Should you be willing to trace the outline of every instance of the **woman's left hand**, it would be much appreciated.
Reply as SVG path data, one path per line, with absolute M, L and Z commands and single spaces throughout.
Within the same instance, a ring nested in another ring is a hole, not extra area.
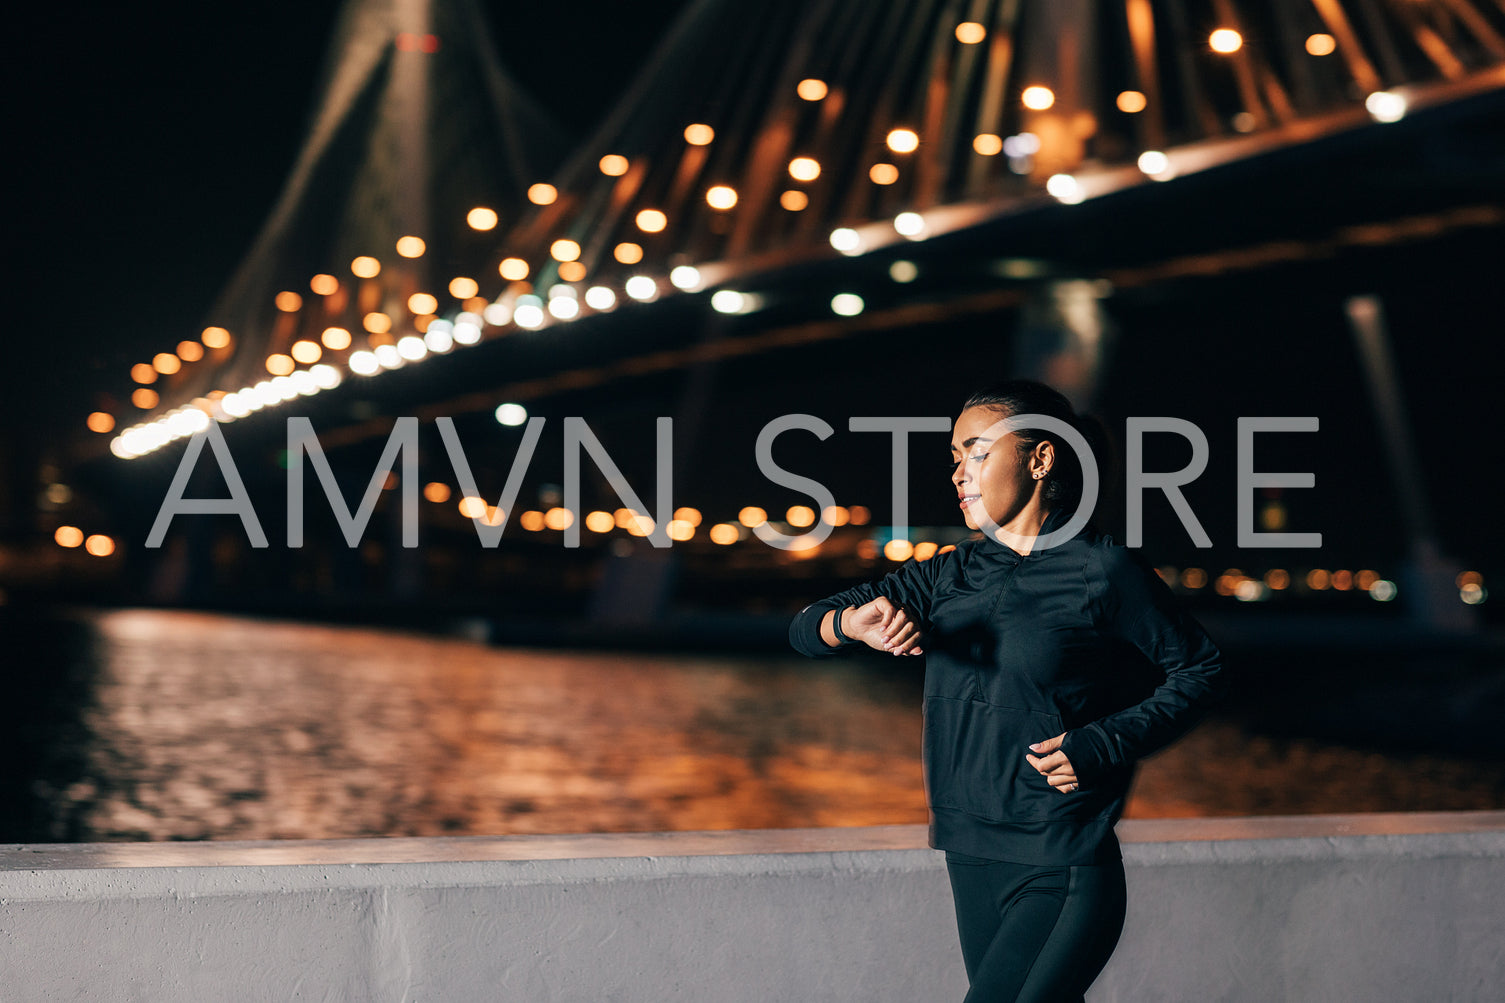
M 1039 755 L 1025 755 L 1031 766 L 1047 778 L 1048 783 L 1053 787 L 1064 792 L 1073 792 L 1079 789 L 1079 784 L 1074 768 L 1065 754 L 1060 749 L 1065 733 L 1029 746 Z

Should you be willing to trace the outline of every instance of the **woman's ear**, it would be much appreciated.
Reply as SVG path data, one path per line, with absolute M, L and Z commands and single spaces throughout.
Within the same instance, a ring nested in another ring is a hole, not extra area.
M 1055 459 L 1053 442 L 1046 440 L 1037 444 L 1033 451 L 1031 462 L 1031 472 L 1043 471 L 1048 472 L 1054 467 Z

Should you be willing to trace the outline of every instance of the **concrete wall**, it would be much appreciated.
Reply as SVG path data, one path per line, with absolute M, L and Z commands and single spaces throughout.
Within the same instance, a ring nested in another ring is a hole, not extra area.
M 942 856 L 925 847 L 922 826 L 847 829 L 554 837 L 0 846 L 0 1000 L 206 1000 L 809 1001 L 960 1000 L 966 989 Z M 1088 997 L 1094 1001 L 1229 1000 L 1495 1000 L 1505 995 L 1505 812 L 1122 822 L 1130 897 L 1127 926 L 1114 957 Z

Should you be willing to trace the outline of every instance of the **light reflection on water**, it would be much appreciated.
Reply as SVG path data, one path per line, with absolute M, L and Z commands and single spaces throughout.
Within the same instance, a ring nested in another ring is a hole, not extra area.
M 920 673 L 849 660 L 520 650 L 380 630 L 308 625 L 185 612 L 121 611 L 91 616 L 97 651 L 92 697 L 81 710 L 85 746 L 78 778 L 52 793 L 55 839 L 244 839 L 846 826 L 926 821 L 920 762 Z M 1214 720 L 1143 766 L 1127 815 L 1141 817 L 1499 807 L 1505 771 L 1432 756 L 1393 757 L 1305 740 L 1253 736 L 1233 722 Z

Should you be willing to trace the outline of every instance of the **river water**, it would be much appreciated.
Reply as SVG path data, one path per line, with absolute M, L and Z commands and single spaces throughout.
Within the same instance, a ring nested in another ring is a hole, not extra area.
M 0 722 L 9 770 L 0 788 L 0 841 L 251 839 L 728 829 L 923 823 L 926 819 L 920 761 L 920 670 L 877 660 L 508 649 L 463 640 L 368 628 L 336 627 L 193 612 L 123 610 L 31 619 L 11 613 L 4 627 L 9 705 Z M 1451 756 L 1374 751 L 1300 737 L 1258 733 L 1232 719 L 1216 718 L 1142 765 L 1126 818 L 1505 807 L 1505 763 Z

